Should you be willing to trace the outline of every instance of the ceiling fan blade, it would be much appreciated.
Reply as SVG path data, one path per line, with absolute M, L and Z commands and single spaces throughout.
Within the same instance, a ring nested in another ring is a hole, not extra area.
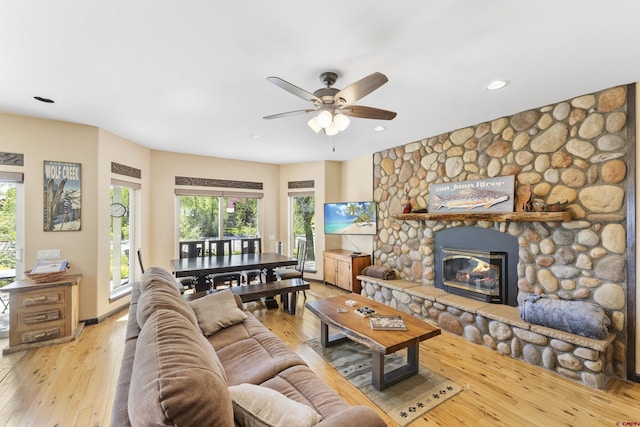
M 397 113 L 391 111 L 375 108 L 363 106 L 358 106 L 352 105 L 339 110 L 346 115 L 352 117 L 370 119 L 387 120 L 391 120 L 396 117 Z
M 368 76 L 351 84 L 338 92 L 334 97 L 336 104 L 349 105 L 364 97 L 384 84 L 388 81 L 388 78 L 383 74 L 379 72 L 375 72 Z
M 313 94 L 290 83 L 278 77 L 271 76 L 267 78 L 267 80 L 279 87 L 287 91 L 296 96 L 308 101 L 322 103 L 322 101 Z
M 316 111 L 318 111 L 314 109 L 308 109 L 304 110 L 297 110 L 266 116 L 263 117 L 263 119 L 272 119 L 286 117 L 309 113 Z

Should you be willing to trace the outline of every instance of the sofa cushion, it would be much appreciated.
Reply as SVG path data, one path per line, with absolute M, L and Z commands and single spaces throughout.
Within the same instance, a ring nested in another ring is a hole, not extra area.
M 190 305 L 194 312 L 197 319 L 197 323 L 205 336 L 210 336 L 224 328 L 234 325 L 247 319 L 247 314 L 238 307 L 236 300 L 231 290 L 226 289 L 189 302 Z
M 175 279 L 169 272 L 162 268 L 158 267 L 149 267 L 142 276 L 140 282 L 140 291 L 145 292 L 149 287 L 157 286 L 161 283 L 169 284 L 175 291 L 180 296 L 180 290 L 177 284 Z
M 243 383 L 261 384 L 289 367 L 305 364 L 304 360 L 281 340 L 265 328 L 265 332 L 224 347 L 215 351 L 226 370 L 229 385 L 235 385 Z M 236 328 L 243 326 L 245 322 L 231 327 Z
M 246 383 L 228 387 L 233 403 L 234 417 L 239 424 L 245 427 L 308 427 L 317 424 L 322 418 L 315 410 L 308 406 L 295 401 L 274 390 L 256 385 Z
M 224 371 L 215 352 L 199 329 L 182 315 L 172 310 L 158 309 L 150 315 L 141 331 L 137 340 L 128 400 L 128 411 L 132 426 L 183 426 L 200 425 L 233 426 L 233 410 Z
M 137 321 L 141 328 L 142 328 L 149 317 L 152 313 L 159 309 L 167 309 L 175 311 L 181 314 L 197 327 L 198 322 L 194 312 L 190 305 L 185 301 L 174 286 L 162 280 L 148 282 L 149 285 L 142 291 L 138 300 L 136 314 Z

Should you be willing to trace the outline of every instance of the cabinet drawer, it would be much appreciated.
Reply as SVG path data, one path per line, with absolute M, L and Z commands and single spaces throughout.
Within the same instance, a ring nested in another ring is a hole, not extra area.
M 31 292 L 20 294 L 16 296 L 16 308 L 25 307 L 32 307 L 52 304 L 63 303 L 65 299 L 65 295 L 64 288 L 55 288 L 45 291 Z
M 57 338 L 64 336 L 64 325 L 55 326 L 47 328 L 28 331 L 22 332 L 19 333 L 19 344 L 24 344 L 35 343 L 49 340 Z
M 19 324 L 29 325 L 40 324 L 46 322 L 56 321 L 64 318 L 64 312 L 63 308 L 57 308 L 48 310 L 33 312 L 25 311 L 23 310 L 18 313 L 18 320 Z

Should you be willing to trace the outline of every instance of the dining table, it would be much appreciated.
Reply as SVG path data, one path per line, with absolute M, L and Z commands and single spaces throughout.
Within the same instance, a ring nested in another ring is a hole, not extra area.
M 208 288 L 206 281 L 207 275 L 221 273 L 235 272 L 247 270 L 263 270 L 265 274 L 265 282 L 276 282 L 277 278 L 274 269 L 278 267 L 289 267 L 297 265 L 298 261 L 297 259 L 273 252 L 265 252 L 267 253 L 245 254 L 235 254 L 219 256 L 204 256 L 176 259 L 170 260 L 170 266 L 175 277 L 188 277 L 192 276 L 197 278 L 196 290 L 202 291 Z

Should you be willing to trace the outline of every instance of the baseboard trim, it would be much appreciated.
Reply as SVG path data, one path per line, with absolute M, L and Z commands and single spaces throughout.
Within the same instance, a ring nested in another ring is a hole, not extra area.
M 84 322 L 86 326 L 90 325 L 94 325 L 99 323 L 117 314 L 126 309 L 128 309 L 129 305 L 129 303 L 127 303 L 101 316 L 94 318 L 92 318 L 81 320 L 81 322 Z

